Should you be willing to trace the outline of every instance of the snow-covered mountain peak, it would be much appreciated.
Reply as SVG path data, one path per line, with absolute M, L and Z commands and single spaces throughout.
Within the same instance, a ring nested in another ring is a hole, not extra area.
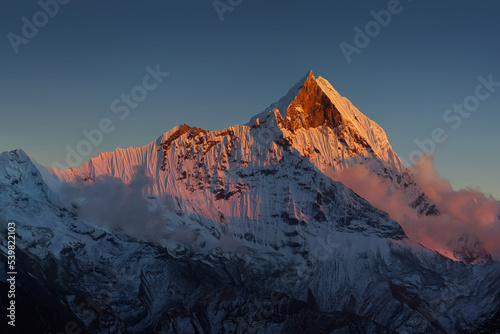
M 263 112 L 253 117 L 247 125 L 256 128 L 273 128 L 288 145 L 307 158 L 322 172 L 335 180 L 339 180 L 336 174 L 356 165 L 365 165 L 374 173 L 386 179 L 394 185 L 394 189 L 403 190 L 408 196 L 409 206 L 415 209 L 417 214 L 435 214 L 437 211 L 433 205 L 416 185 L 409 172 L 404 166 L 396 153 L 392 148 L 385 132 L 378 124 L 363 114 L 346 98 L 341 96 L 328 81 L 321 77 L 315 78 L 311 71 L 289 90 L 287 94 Z
M 253 117 L 247 125 L 253 125 L 258 118 L 265 118 L 272 110 L 277 109 L 282 117 L 286 120 L 287 129 L 293 132 L 301 128 L 309 129 L 318 127 L 326 123 L 329 127 L 334 127 L 344 123 L 351 126 L 360 132 L 372 146 L 388 143 L 387 136 L 381 127 L 363 114 L 346 98 L 341 96 L 332 86 L 327 80 L 321 77 L 315 78 L 312 70 L 300 80 L 277 102 L 272 104 L 263 112 Z
M 286 116 L 287 109 L 288 107 L 298 95 L 306 81 L 311 80 L 315 80 L 315 78 L 312 70 L 311 70 L 303 77 L 281 98 L 280 98 L 278 102 L 273 103 L 267 108 L 262 112 L 252 117 L 246 125 L 250 126 L 254 125 L 258 118 L 261 120 L 266 117 L 276 108 L 282 116 Z
M 406 171 L 399 158 L 392 148 L 383 129 L 376 123 L 363 114 L 346 98 L 341 96 L 328 81 L 321 77 L 315 78 L 313 72 L 311 71 L 291 88 L 285 96 L 261 113 L 253 117 L 247 125 L 252 126 L 258 126 L 263 120 L 267 120 L 274 113 L 277 125 L 283 133 L 284 137 L 291 142 L 293 147 L 310 158 L 313 163 L 324 172 L 337 171 L 361 162 L 368 158 L 381 160 L 397 174 L 402 174 Z
M 316 128 L 323 125 L 333 128 L 337 127 L 342 121 L 342 116 L 340 112 L 328 97 L 316 80 L 311 72 L 301 87 L 299 92 L 288 106 L 284 114 L 285 120 L 284 125 L 287 130 L 294 134 L 298 130 L 303 129 Z

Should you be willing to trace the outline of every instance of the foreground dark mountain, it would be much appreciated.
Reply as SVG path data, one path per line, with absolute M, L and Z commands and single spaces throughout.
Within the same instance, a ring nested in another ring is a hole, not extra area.
M 393 181 L 395 186 L 407 191 L 410 204 L 415 201 L 415 214 L 433 214 L 432 204 L 418 189 L 390 146 L 382 129 L 338 95 L 324 79 L 314 79 L 312 73 L 297 84 L 281 101 L 244 125 L 213 132 L 185 125 L 174 128 L 147 146 L 102 154 L 78 169 L 55 171 L 38 166 L 20 150 L 0 155 L 0 222 L 15 221 L 17 225 L 19 256 L 19 285 L 31 322 L 24 318 L 26 324 L 38 324 L 46 331 L 60 332 L 69 320 L 88 332 L 237 333 L 338 333 L 351 332 L 466 333 L 493 323 L 500 306 L 500 268 L 499 264 L 468 265 L 450 260 L 409 240 L 398 223 L 344 186 L 325 175 L 328 169 L 338 170 L 360 163 L 369 163 L 373 171 Z

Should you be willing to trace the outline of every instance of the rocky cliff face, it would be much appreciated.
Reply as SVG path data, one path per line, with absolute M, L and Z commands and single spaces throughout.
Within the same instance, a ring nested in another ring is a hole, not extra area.
M 311 128 L 316 128 L 324 125 L 330 128 L 336 128 L 341 125 L 343 121 L 341 113 L 318 84 L 311 71 L 302 85 L 298 94 L 288 107 L 286 113 L 286 118 L 281 125 L 287 130 L 293 133 L 300 129 L 307 130 Z

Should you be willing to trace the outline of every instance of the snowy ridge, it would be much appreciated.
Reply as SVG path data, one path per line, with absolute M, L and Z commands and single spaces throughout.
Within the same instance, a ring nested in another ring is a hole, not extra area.
M 170 211 L 192 214 L 224 224 L 238 236 L 245 235 L 267 245 L 281 245 L 284 235 L 261 223 L 263 216 L 269 222 L 281 222 L 285 217 L 303 225 L 313 221 L 336 221 L 340 218 L 337 212 L 355 212 L 358 205 L 365 207 L 363 214 L 376 209 L 369 209 L 369 204 L 340 184 L 332 181 L 313 166 L 308 159 L 289 147 L 274 119 L 270 118 L 258 128 L 239 126 L 212 132 L 184 125 L 175 128 L 145 147 L 125 150 L 119 149 L 114 152 L 101 154 L 80 168 L 63 171 L 51 171 L 66 182 L 78 177 L 90 182 L 97 177 L 107 175 L 115 176 L 127 183 L 132 179 L 135 165 L 143 166 L 153 182 L 144 195 L 159 197 L 162 206 Z M 340 229 L 354 229 L 359 233 L 365 230 L 386 236 L 393 234 L 397 239 L 404 234 L 398 224 L 392 221 L 379 227 L 366 225 L 362 220 L 349 213 L 348 224 Z M 338 196 L 347 200 L 343 202 L 320 199 L 342 192 Z M 379 213 L 373 213 L 377 217 L 369 220 L 379 219 Z
M 342 111 L 342 115 L 349 122 L 349 126 L 354 127 L 369 144 L 378 158 L 384 161 L 393 169 L 401 174 L 405 172 L 405 168 L 399 158 L 390 145 L 385 132 L 378 124 L 360 112 L 347 98 L 342 97 L 324 78 L 320 77 L 316 80 L 318 84 L 337 108 Z

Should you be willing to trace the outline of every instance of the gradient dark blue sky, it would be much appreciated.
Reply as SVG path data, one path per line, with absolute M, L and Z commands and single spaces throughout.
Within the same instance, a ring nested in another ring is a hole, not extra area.
M 417 148 L 413 140 L 428 138 L 434 128 L 443 128 L 448 136 L 447 142 L 438 145 L 435 155 L 437 168 L 457 188 L 477 186 L 500 199 L 500 87 L 455 131 L 442 118 L 445 111 L 474 93 L 480 75 L 500 81 L 500 3 L 496 1 L 447 1 L 401 0 L 403 10 L 358 54 L 353 55 L 351 64 L 347 63 L 339 47 L 340 42 L 353 43 L 355 26 L 362 28 L 373 19 L 369 12 L 387 8 L 388 1 L 275 1 L 245 0 L 231 12 L 225 13 L 225 20 L 221 22 L 211 1 L 188 1 L 74 0 L 60 7 L 60 11 L 27 45 L 20 45 L 16 55 L 6 35 L 10 32 L 21 34 L 22 16 L 31 18 L 40 8 L 36 1 L 12 0 L 3 2 L 0 17 L 0 29 L 3 33 L 0 68 L 0 151 L 21 148 L 44 165 L 65 161 L 66 145 L 74 146 L 83 139 L 82 130 L 95 128 L 103 117 L 110 117 L 117 127 L 88 158 L 96 156 L 99 152 L 147 144 L 180 122 L 213 130 L 244 123 L 278 99 L 311 68 L 317 76 L 325 77 L 342 95 L 347 97 L 365 114 L 384 127 L 394 148 L 404 160 Z M 110 109 L 111 102 L 142 82 L 146 67 L 158 64 L 171 75 L 121 122 Z

